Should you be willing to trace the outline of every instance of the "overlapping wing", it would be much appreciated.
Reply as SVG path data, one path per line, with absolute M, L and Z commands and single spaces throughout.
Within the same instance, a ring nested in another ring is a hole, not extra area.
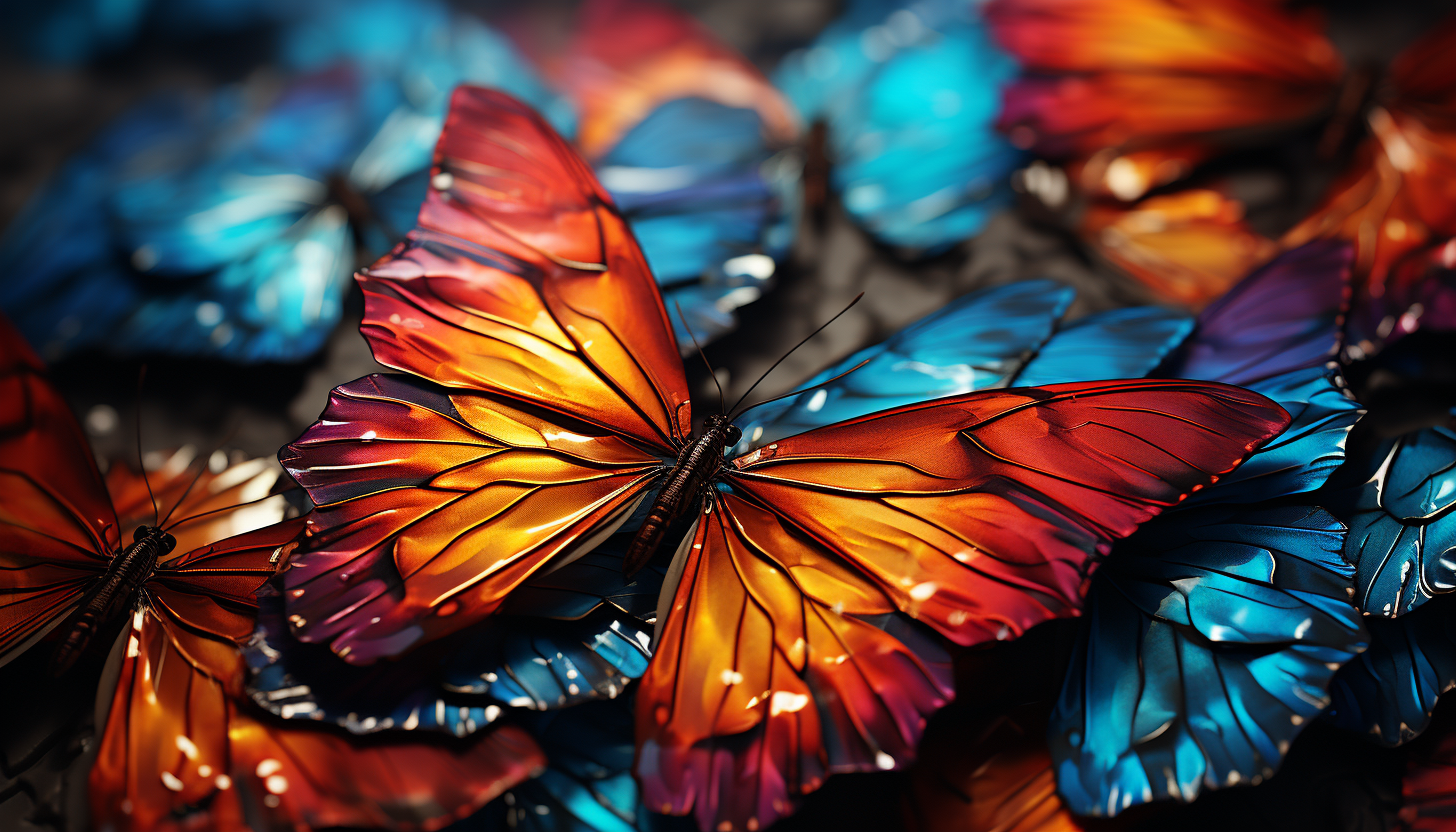
M 194 829 L 200 823 L 219 832 L 245 832 L 261 821 L 263 828 L 308 829 L 339 826 L 433 830 L 469 813 L 544 765 L 544 759 L 526 734 L 511 728 L 494 731 L 466 745 L 433 745 L 412 741 L 358 745 L 323 729 L 283 725 L 245 712 L 234 700 L 241 686 L 242 660 L 235 644 L 193 633 L 186 619 L 159 608 L 139 608 L 126 632 L 120 679 L 107 716 L 102 744 L 90 777 L 92 817 L 97 827 L 125 831 Z
M 649 269 L 627 226 L 584 162 L 533 110 L 500 92 L 463 86 L 456 90 L 435 155 L 430 188 L 415 229 L 394 252 L 358 275 L 367 300 L 362 331 L 380 362 L 453 388 L 482 392 L 557 411 L 671 455 L 690 430 L 689 397 L 671 326 Z
M 964 645 L 1008 638 L 1051 618 L 1075 614 L 1094 558 L 1142 522 L 1225 474 L 1287 423 L 1287 414 L 1259 395 L 1220 385 L 1181 382 L 1121 381 L 974 393 L 869 415 L 770 444 L 740 459 L 699 520 L 696 534 L 680 553 L 681 572 L 669 607 L 660 610 L 657 652 L 638 693 L 639 766 L 648 805 L 681 814 L 693 809 L 706 829 L 722 822 L 767 825 L 832 772 L 897 767 L 912 756 L 926 717 L 952 696 L 947 670 L 930 658 L 937 650 L 921 623 Z
M 476 623 L 495 610 L 511 590 L 548 565 L 588 551 L 621 523 L 661 469 L 664 461 L 605 428 L 557 416 L 546 409 L 523 409 L 498 398 L 456 394 L 403 376 L 375 375 L 337 388 L 321 420 L 282 453 L 283 463 L 315 501 L 314 534 L 293 558 L 286 579 L 286 602 L 294 633 L 304 641 L 329 642 L 336 653 L 352 662 L 367 663 Z
M 8 323 L 0 319 L 0 492 L 5 498 L 0 501 L 0 654 L 8 653 L 60 621 L 79 600 L 87 582 L 103 571 L 120 542 L 117 518 L 86 439 L 69 408 L 43 375 L 43 366 Z

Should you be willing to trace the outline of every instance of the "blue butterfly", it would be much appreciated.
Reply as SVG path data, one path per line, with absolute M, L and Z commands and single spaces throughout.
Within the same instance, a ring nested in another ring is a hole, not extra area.
M 1366 647 L 1366 632 L 1348 598 L 1355 571 L 1343 560 L 1344 526 L 1310 496 L 1343 460 L 1345 435 L 1362 413 L 1325 365 L 1334 348 L 1350 253 L 1341 243 L 1314 243 L 1282 256 L 1254 273 L 1201 315 L 1195 333 L 1157 374 L 1233 382 L 1273 397 L 1295 417 L 1289 428 L 1236 471 L 1118 543 L 1090 582 L 1086 611 L 1068 674 L 1048 730 L 1061 796 L 1078 814 L 1109 815 L 1155 799 L 1193 800 L 1203 789 L 1258 782 L 1271 774 L 1298 732 L 1325 707 L 1334 671 Z
M 297 73 L 281 85 L 263 77 L 197 100 L 175 95 L 144 104 L 108 130 L 63 171 L 0 242 L 0 261 L 21 276 L 0 289 L 0 306 L 12 313 L 31 342 L 52 359 L 82 347 L 101 347 L 121 353 L 157 352 L 216 356 L 242 362 L 296 360 L 317 350 L 337 322 L 359 242 L 377 255 L 413 224 L 450 89 L 465 81 L 495 82 L 570 123 L 570 108 L 548 91 L 507 41 L 480 22 L 436 4 L 375 0 L 360 4 L 310 4 L 290 23 L 282 38 L 282 66 Z
M 823 120 L 827 129 L 832 184 L 850 215 L 880 241 L 912 252 L 931 255 L 979 232 L 990 215 L 1011 202 L 1009 176 L 1025 156 L 997 133 L 993 125 L 1000 108 L 1000 86 L 1016 76 L 1015 63 L 994 45 L 970 4 L 940 1 L 915 3 L 857 0 L 809 47 L 787 56 L 774 79 L 808 122 Z

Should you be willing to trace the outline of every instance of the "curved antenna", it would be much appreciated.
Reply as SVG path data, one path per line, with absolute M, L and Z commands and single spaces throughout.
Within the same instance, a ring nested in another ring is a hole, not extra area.
M 175 529 L 182 525 L 211 515 L 234 510 L 251 505 L 257 504 L 290 492 L 298 488 L 297 484 L 293 484 L 281 490 L 271 492 L 263 497 L 202 512 L 180 519 L 173 523 L 168 530 Z
M 211 457 L 230 441 L 237 434 L 238 427 L 233 427 L 211 452 L 202 458 L 202 464 L 172 508 L 158 523 L 158 528 L 164 525 L 185 500 L 205 472 L 209 469 Z
M 757 402 L 745 408 L 736 415 L 740 416 L 755 408 L 765 404 L 799 395 L 805 392 L 826 386 L 856 371 L 872 361 L 872 358 L 867 358 L 854 366 L 824 381 L 797 390 Z
M 843 309 L 812 332 L 787 352 L 771 366 L 750 386 L 733 406 L 734 411 L 760 383 L 790 355 L 848 311 L 863 298 L 865 292 L 861 292 Z M 735 417 L 730 415 L 726 417 L 730 422 Z
M 154 527 L 159 526 L 161 522 L 156 497 L 150 484 L 142 452 L 142 435 L 141 394 L 147 368 L 144 363 L 140 369 L 137 387 L 136 406 L 134 410 L 136 442 L 136 452 L 139 469 L 143 476 L 154 512 Z
M 713 369 L 688 323 L 679 303 L 675 298 L 673 302 L 682 323 L 699 355 L 708 371 L 718 390 L 720 399 L 720 412 L 722 414 L 725 400 L 724 392 Z

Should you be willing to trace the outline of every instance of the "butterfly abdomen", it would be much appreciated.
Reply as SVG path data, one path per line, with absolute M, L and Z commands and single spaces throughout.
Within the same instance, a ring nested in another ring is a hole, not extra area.
M 741 436 L 736 428 L 719 417 L 710 417 L 701 436 L 683 449 L 641 526 L 637 531 L 624 558 L 623 572 L 630 577 L 648 563 L 656 552 L 670 526 L 685 515 L 697 502 L 709 481 L 723 463 L 725 448 L 734 445 Z
M 65 639 L 56 649 L 51 662 L 52 675 L 59 676 L 69 670 L 87 649 L 101 629 L 125 612 L 142 586 L 152 575 L 159 558 L 175 547 L 175 539 L 163 531 L 150 527 L 139 528 L 132 544 L 114 556 L 107 569 L 88 592 L 77 611 L 68 623 Z

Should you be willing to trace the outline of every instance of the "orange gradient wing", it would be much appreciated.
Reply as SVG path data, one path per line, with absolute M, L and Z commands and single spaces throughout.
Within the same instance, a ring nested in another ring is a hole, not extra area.
M 0 639 L 0 660 L 7 659 L 63 619 L 80 599 L 88 582 L 102 572 L 121 542 L 117 519 L 86 439 L 68 406 L 44 376 L 44 367 L 7 321 L 0 320 Z
M 282 452 L 283 464 L 316 502 L 312 535 L 294 556 L 285 578 L 287 607 L 293 632 L 304 641 L 327 641 L 339 656 L 365 664 L 476 623 L 494 611 L 512 589 L 546 566 L 588 551 L 623 521 L 663 467 L 664 460 L 601 428 L 479 396 L 453 395 L 402 376 L 377 375 L 336 388 L 320 421 Z
M 1277 254 L 1278 245 L 1254 231 L 1243 219 L 1243 204 L 1212 190 L 1195 189 L 1148 198 L 1128 207 L 1112 204 L 1093 204 L 1084 214 L 1079 232 L 1097 252 L 1156 293 L 1160 300 L 1176 302 L 1197 309 L 1216 299 L 1256 267 Z
M 1122 381 L 976 393 L 884 411 L 781 440 L 740 458 L 699 519 L 695 536 L 674 561 L 680 577 L 667 607 L 659 610 L 657 651 L 638 692 L 639 773 L 648 807 L 676 813 L 695 812 L 703 828 L 767 826 L 832 772 L 896 768 L 911 759 L 926 718 L 951 697 L 950 683 L 912 644 L 928 637 L 883 625 L 902 614 L 964 645 L 1015 637 L 1039 622 L 1077 613 L 1094 559 L 1145 520 L 1219 478 L 1288 424 L 1288 414 L 1258 394 L 1223 385 L 1190 382 Z
M 696 97 L 758 112 L 772 141 L 787 144 L 795 139 L 798 124 L 790 106 L 768 79 L 745 58 L 716 39 L 711 32 L 688 15 L 669 6 L 641 0 L 588 0 L 578 11 L 574 34 L 560 52 L 540 57 L 548 78 L 574 99 L 579 111 L 578 143 L 587 159 L 598 158 L 612 148 L 623 135 L 663 102 L 679 98 Z
M 99 753 L 90 776 L 91 819 L 97 828 L 141 832 L 208 829 L 218 832 L 247 832 L 253 828 L 303 830 L 340 826 L 401 830 L 432 830 L 465 816 L 544 765 L 544 758 L 527 735 L 514 728 L 498 729 L 469 743 L 432 745 L 417 741 L 361 744 L 324 730 L 274 721 L 265 715 L 253 715 L 237 702 L 245 669 L 236 644 L 193 633 L 186 620 L 160 608 L 139 608 L 123 637 L 125 645 L 118 685 L 111 702 Z
M 690 430 L 689 397 L 675 339 L 653 277 L 629 229 L 585 163 L 533 110 L 501 92 L 464 86 L 455 91 L 435 156 L 431 186 L 414 231 L 389 255 L 358 275 L 367 300 L 362 331 L 379 362 L 455 389 L 493 394 L 594 424 L 672 456 Z
M 1000 125 L 1016 144 L 1050 156 L 1086 158 L 1104 149 L 1138 150 L 1160 145 L 1228 141 L 1228 133 L 1296 122 L 1313 116 L 1332 101 L 1343 70 L 1341 59 L 1324 35 L 1322 21 L 1313 14 L 1298 14 L 1264 0 L 1209 0 L 1193 3 L 1168 0 L 992 0 L 985 14 L 999 41 L 1022 63 L 1028 74 L 1007 89 Z
M 1351 168 L 1310 216 L 1287 234 L 1284 242 L 1292 248 L 1319 237 L 1340 237 L 1355 243 L 1355 274 L 1369 294 L 1379 298 L 1401 259 L 1428 244 L 1456 235 L 1456 83 L 1452 83 L 1452 55 L 1456 55 L 1456 17 L 1451 18 L 1400 56 L 1392 66 L 1386 92 L 1366 116 L 1370 134 L 1357 150 Z

